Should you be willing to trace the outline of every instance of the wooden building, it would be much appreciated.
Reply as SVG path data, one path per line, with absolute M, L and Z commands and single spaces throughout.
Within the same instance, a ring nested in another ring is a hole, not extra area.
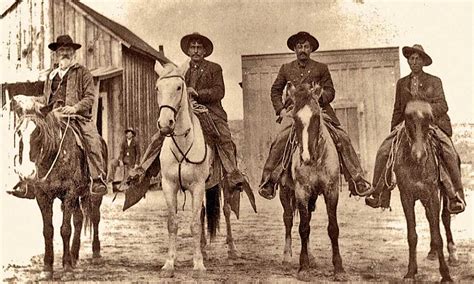
M 9 90 L 10 94 L 20 93 L 39 94 L 40 86 L 53 63 L 52 53 L 47 46 L 62 34 L 67 34 L 83 46 L 76 53 L 77 61 L 91 70 L 99 97 L 94 106 L 94 116 L 99 131 L 106 141 L 109 149 L 109 157 L 118 157 L 120 144 L 124 136 L 124 129 L 131 127 L 137 129 L 142 150 L 147 145 L 152 135 L 156 132 L 157 108 L 154 86 L 157 76 L 154 70 L 156 61 L 162 64 L 170 62 L 164 55 L 162 47 L 157 51 L 125 27 L 105 17 L 77 0 L 17 0 L 1 14 L 2 35 L 1 58 L 2 70 L 8 70 L 7 74 L 2 74 L 1 80 L 2 88 L 2 105 L 4 101 L 5 90 Z
M 391 116 L 393 107 L 396 83 L 400 76 L 399 55 L 399 47 L 377 48 L 327 51 L 319 51 L 311 56 L 314 60 L 328 64 L 336 92 L 336 97 L 332 105 L 345 130 L 347 131 L 360 158 L 364 169 L 371 178 L 376 153 L 379 145 L 389 132 Z M 270 99 L 270 90 L 282 64 L 296 60 L 295 53 L 280 54 L 242 55 L 242 61 L 244 120 L 244 135 L 243 160 L 246 169 L 254 186 L 259 184 L 263 165 L 269 152 L 270 146 L 280 127 L 275 121 L 276 117 Z

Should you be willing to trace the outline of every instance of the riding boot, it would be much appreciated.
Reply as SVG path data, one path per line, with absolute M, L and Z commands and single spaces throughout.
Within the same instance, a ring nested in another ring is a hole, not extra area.
M 457 214 L 463 212 L 466 205 L 461 177 L 460 163 L 460 159 L 450 138 L 439 128 L 434 128 L 439 148 L 440 148 L 440 171 L 441 181 L 448 197 L 448 211 L 453 214 Z
M 13 188 L 13 190 L 9 191 L 7 191 L 7 193 L 19 198 L 31 199 L 35 199 L 34 186 L 24 181 L 19 181 Z
M 100 195 L 104 195 L 107 194 L 107 190 L 106 183 L 99 175 L 99 177 L 93 180 L 92 186 L 91 190 L 92 194 Z
M 360 163 L 360 161 L 353 147 L 349 137 L 345 131 L 339 126 L 333 124 L 329 121 L 325 121 L 339 155 L 341 163 L 344 169 L 343 172 L 349 185 L 349 189 L 353 195 L 362 196 L 366 196 L 372 193 L 373 189 L 370 183 L 363 178 L 364 173 Z
M 263 169 L 262 177 L 258 192 L 263 197 L 270 200 L 274 198 L 276 195 L 277 184 L 283 170 L 282 161 L 283 163 L 283 156 L 287 142 L 289 138 L 291 130 L 291 126 L 288 126 L 280 132 L 272 143 L 268 156 Z

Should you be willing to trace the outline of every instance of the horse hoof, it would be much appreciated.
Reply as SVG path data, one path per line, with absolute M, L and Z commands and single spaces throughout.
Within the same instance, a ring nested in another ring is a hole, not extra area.
M 241 253 L 239 251 L 235 250 L 230 250 L 229 249 L 228 254 L 229 259 L 236 259 L 241 258 Z
M 101 254 L 99 253 L 101 252 L 93 252 L 92 258 L 97 258 L 95 259 L 102 258 Z
M 161 273 L 160 272 L 162 278 L 173 278 L 174 276 L 174 270 L 162 270 Z
M 54 279 L 53 278 L 53 272 L 51 271 L 42 271 L 39 276 L 39 279 L 38 280 L 42 281 L 46 281 Z
M 312 279 L 312 278 L 309 271 L 307 270 L 300 270 L 297 274 L 297 280 L 306 282 L 310 282 Z
M 414 275 L 410 275 L 408 274 L 404 276 L 403 281 L 406 282 L 414 282 L 415 280 L 415 279 Z
M 347 276 L 344 270 L 345 269 L 336 269 L 334 273 L 334 281 L 339 282 L 344 282 L 348 281 Z
M 282 266 L 285 268 L 290 269 L 291 267 L 291 262 L 290 260 L 286 260 L 286 259 L 282 261 Z
M 442 277 L 441 282 L 442 283 L 450 282 L 454 282 L 452 278 L 449 276 L 445 277 Z
M 427 256 L 426 259 L 432 261 L 434 261 L 438 259 L 438 255 L 436 251 L 432 251 L 432 252 L 430 251 Z

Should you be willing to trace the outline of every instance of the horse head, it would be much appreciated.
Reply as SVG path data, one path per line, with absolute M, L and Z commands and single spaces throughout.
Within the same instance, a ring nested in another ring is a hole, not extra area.
M 46 114 L 44 109 L 37 109 L 34 97 L 19 95 L 12 98 L 12 109 L 18 118 L 15 130 L 15 140 L 18 144 L 18 151 L 14 158 L 14 170 L 19 176 L 21 180 L 31 180 L 37 178 L 37 168 L 38 164 L 44 161 L 56 148 L 57 144 L 54 138 L 54 131 L 60 131 L 60 125 L 59 118 L 52 113 Z
M 286 87 L 294 103 L 293 116 L 296 135 L 298 143 L 300 146 L 300 156 L 304 163 L 308 164 L 316 159 L 316 155 L 315 155 L 321 131 L 321 127 L 322 119 L 321 114 L 322 112 L 318 102 L 319 98 L 322 93 L 322 88 L 318 85 L 302 84 L 296 88 L 290 83 L 291 85 Z
M 166 64 L 163 69 L 158 73 L 159 77 L 156 83 L 155 88 L 157 92 L 159 109 L 158 128 L 163 135 L 171 135 L 174 131 L 177 118 L 183 107 L 188 106 L 188 98 L 184 76 L 189 65 L 185 64 L 179 68 L 173 64 Z
M 429 146 L 429 142 L 430 126 L 433 121 L 432 107 L 428 102 L 416 100 L 408 102 L 405 111 L 405 125 L 408 138 L 410 142 L 411 150 L 411 156 L 413 160 L 419 163 L 427 156 L 427 150 Z

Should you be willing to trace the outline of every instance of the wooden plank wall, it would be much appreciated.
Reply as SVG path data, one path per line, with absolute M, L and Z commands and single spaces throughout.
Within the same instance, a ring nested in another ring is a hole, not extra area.
M 2 19 L 2 25 L 1 32 L 2 38 L 1 63 L 10 70 L 9 74 L 3 74 L 4 80 L 10 82 L 16 81 L 37 80 L 40 73 L 39 71 L 49 67 L 50 56 L 50 52 L 47 46 L 51 39 L 50 30 L 50 23 L 48 19 L 48 14 L 50 10 L 50 4 L 49 0 L 23 0 L 18 3 L 16 7 L 7 13 Z
M 394 98 L 396 81 L 400 78 L 399 57 L 398 47 L 393 48 L 380 48 L 349 50 L 321 51 L 312 55 L 313 59 L 328 64 L 336 91 L 336 99 L 332 104 L 334 108 L 340 112 L 349 107 L 352 112 L 357 108 L 358 130 L 358 135 L 352 133 L 353 144 L 358 146 L 363 167 L 371 177 L 377 148 L 389 132 L 390 122 Z M 243 93 L 244 111 L 244 160 L 250 179 L 254 186 L 258 185 L 263 165 L 269 151 L 271 143 L 281 127 L 275 123 L 275 114 L 270 99 L 270 89 L 282 64 L 290 62 L 296 59 L 293 53 L 283 54 L 255 55 L 242 56 Z M 343 125 L 347 129 L 355 125 Z
M 141 143 L 142 151 L 150 141 L 151 136 L 157 131 L 156 122 L 158 118 L 158 108 L 156 96 L 154 88 L 157 76 L 154 70 L 155 61 L 126 48 L 123 48 L 123 55 L 124 68 L 123 75 L 123 88 L 124 92 L 122 109 L 124 113 L 124 128 L 131 127 L 138 130 L 138 137 Z

